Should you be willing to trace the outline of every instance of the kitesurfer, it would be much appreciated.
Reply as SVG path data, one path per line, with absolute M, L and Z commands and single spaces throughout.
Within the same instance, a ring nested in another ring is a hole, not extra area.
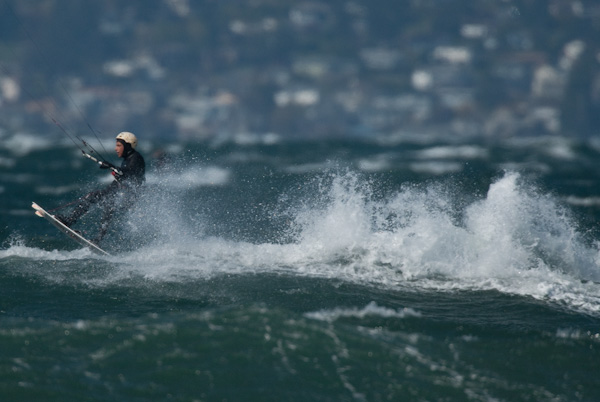
M 132 206 L 139 195 L 139 191 L 145 181 L 145 161 L 141 154 L 136 150 L 137 142 L 136 136 L 130 132 L 121 132 L 116 137 L 115 151 L 118 157 L 123 159 L 120 168 L 115 166 L 106 161 L 100 162 L 100 169 L 111 169 L 114 180 L 110 185 L 103 189 L 92 192 L 81 198 L 72 212 L 67 215 L 56 215 L 56 218 L 69 227 L 75 224 L 78 219 L 87 212 L 93 204 L 99 203 L 103 208 L 99 234 L 92 240 L 96 245 L 101 241 L 107 232 L 110 222 L 116 210 L 124 210 Z

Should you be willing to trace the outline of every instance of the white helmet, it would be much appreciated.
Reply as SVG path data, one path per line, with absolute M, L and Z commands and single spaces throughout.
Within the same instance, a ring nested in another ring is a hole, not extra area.
M 116 139 L 119 139 L 131 145 L 132 148 L 135 149 L 137 145 L 137 138 L 133 133 L 129 132 L 120 132 L 116 137 Z

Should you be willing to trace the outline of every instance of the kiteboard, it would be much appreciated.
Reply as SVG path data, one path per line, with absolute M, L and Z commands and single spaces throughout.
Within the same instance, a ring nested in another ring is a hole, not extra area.
M 58 229 L 72 239 L 81 245 L 87 247 L 93 252 L 100 255 L 110 255 L 102 249 L 92 242 L 83 237 L 82 235 L 65 225 L 61 222 L 53 215 L 49 213 L 33 201 L 32 208 L 36 211 L 35 213 L 37 216 L 45 218 L 47 220 Z

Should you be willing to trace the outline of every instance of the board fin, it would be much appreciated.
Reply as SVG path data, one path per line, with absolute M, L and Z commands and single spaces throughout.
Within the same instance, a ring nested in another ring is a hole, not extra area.
M 78 232 L 70 228 L 64 224 L 53 215 L 49 213 L 36 203 L 32 201 L 32 208 L 35 210 L 35 214 L 40 217 L 44 218 L 50 222 L 54 226 L 59 230 L 65 234 L 70 238 L 75 241 L 79 244 L 86 247 L 96 254 L 103 255 L 110 255 L 109 253 L 102 249 L 97 245 L 84 237 Z

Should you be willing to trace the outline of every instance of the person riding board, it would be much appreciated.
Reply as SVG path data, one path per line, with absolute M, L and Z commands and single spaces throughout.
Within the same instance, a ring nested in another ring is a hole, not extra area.
M 78 204 L 69 215 L 57 215 L 56 218 L 64 224 L 69 227 L 75 224 L 79 218 L 87 212 L 93 204 L 101 203 L 103 210 L 99 235 L 91 241 L 97 245 L 104 238 L 115 211 L 122 208 L 127 209 L 137 198 L 141 187 L 145 181 L 145 161 L 141 154 L 135 149 L 137 145 L 137 138 L 132 132 L 121 132 L 116 137 L 115 151 L 118 157 L 123 159 L 120 167 L 118 168 L 108 162 L 100 162 L 100 169 L 113 169 L 112 173 L 114 180 L 110 185 L 103 189 L 92 192 L 81 198 Z

